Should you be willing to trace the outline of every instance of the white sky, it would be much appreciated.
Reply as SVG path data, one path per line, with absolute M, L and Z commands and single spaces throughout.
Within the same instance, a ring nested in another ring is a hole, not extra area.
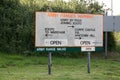
M 113 1 L 113 15 L 120 15 L 120 0 L 95 0 L 98 1 L 101 5 L 102 2 L 106 4 L 106 7 L 104 8 L 111 8 L 111 1 Z M 111 15 L 111 11 L 108 11 L 108 15 Z M 64 0 L 67 1 L 69 0 Z
M 102 2 L 106 4 L 106 8 L 111 8 L 111 1 L 113 2 L 113 15 L 120 15 L 120 0 L 97 0 L 98 2 L 102 3 Z M 108 15 L 111 15 L 111 11 L 110 12 L 109 10 Z

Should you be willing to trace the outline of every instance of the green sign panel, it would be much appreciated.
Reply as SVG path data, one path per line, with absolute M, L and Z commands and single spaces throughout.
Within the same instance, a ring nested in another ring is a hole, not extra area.
M 61 47 L 63 48 L 36 48 L 36 51 L 39 52 L 81 52 L 81 48 L 77 48 L 79 47 L 75 48 L 71 47 L 73 48 L 67 48 Z M 97 47 L 96 46 L 95 51 L 99 52 L 104 50 L 103 47 Z

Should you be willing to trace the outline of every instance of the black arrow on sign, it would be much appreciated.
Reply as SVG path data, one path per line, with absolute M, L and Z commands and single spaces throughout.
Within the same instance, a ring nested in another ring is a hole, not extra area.
M 67 26 L 70 27 L 74 28 L 74 26 Z

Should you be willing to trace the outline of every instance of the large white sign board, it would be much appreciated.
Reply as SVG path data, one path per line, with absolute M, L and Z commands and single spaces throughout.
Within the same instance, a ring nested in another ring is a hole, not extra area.
M 103 15 L 84 14 L 82 14 L 66 13 L 62 13 L 46 12 L 36 12 L 35 30 L 35 47 L 72 47 L 89 46 L 103 46 Z

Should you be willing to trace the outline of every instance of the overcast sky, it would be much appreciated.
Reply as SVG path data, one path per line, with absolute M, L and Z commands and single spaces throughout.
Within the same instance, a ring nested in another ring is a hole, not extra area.
M 102 2 L 106 4 L 107 6 L 107 8 L 111 8 L 111 1 L 113 2 L 113 15 L 120 15 L 120 0 L 102 0 L 98 0 L 99 3 L 103 3 Z M 111 12 L 109 10 L 109 15 L 111 15 Z
M 111 8 L 111 1 L 113 1 L 113 15 L 120 15 L 120 0 L 95 0 L 98 1 L 101 5 L 101 3 L 105 3 L 106 5 L 107 6 L 103 8 Z M 110 12 L 109 10 L 108 15 L 111 15 L 111 11 Z M 64 1 L 68 1 L 70 0 L 66 0 Z

